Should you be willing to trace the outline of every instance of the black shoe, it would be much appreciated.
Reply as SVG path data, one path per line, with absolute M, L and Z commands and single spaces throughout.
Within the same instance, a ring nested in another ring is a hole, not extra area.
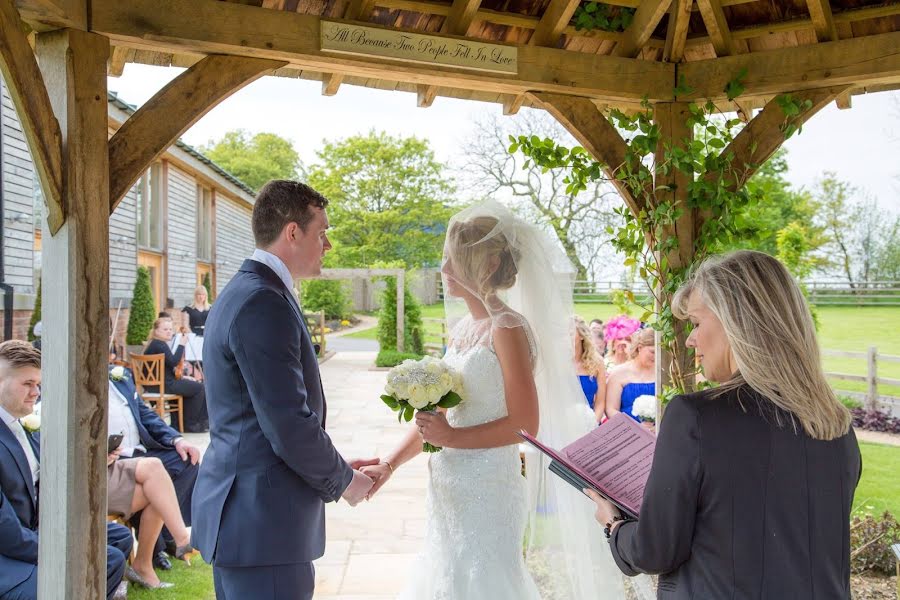
M 172 569 L 172 565 L 166 553 L 161 551 L 154 556 L 152 563 L 155 568 L 167 571 Z

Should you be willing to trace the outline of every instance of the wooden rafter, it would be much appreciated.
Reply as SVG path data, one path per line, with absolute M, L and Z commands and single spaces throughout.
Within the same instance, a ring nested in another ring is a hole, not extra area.
M 837 30 L 830 6 L 829 0 L 807 0 L 807 3 L 811 18 L 815 28 L 817 38 L 819 42 L 836 41 L 839 39 Z
M 128 47 L 116 46 L 112 50 L 109 60 L 108 67 L 108 75 L 114 77 L 118 77 L 122 76 L 129 52 Z
M 566 27 L 569 23 L 576 9 L 580 3 L 580 0 L 551 0 L 537 25 L 530 41 L 532 45 L 555 47 L 558 43 Z
M 536 93 L 531 95 L 535 105 L 547 111 L 599 162 L 603 164 L 610 179 L 625 202 L 635 214 L 646 208 L 643 195 L 635 195 L 629 188 L 618 181 L 613 175 L 626 164 L 627 144 L 613 126 L 602 114 L 590 99 L 558 94 Z M 632 165 L 633 168 L 646 169 L 641 165 Z
M 449 13 L 441 28 L 441 32 L 453 35 L 467 36 L 470 27 L 474 20 L 480 6 L 482 0 L 453 0 Z
M 839 109 L 844 110 L 852 108 L 852 101 L 851 90 L 846 90 L 848 91 L 843 92 L 837 96 L 835 101 L 836 105 Z
M 697 0 L 698 7 L 717 56 L 729 56 L 737 54 L 737 48 L 731 33 L 719 0 Z
M 521 94 L 515 95 L 506 96 L 503 100 L 503 115 L 509 116 L 517 114 L 524 102 L 526 98 L 526 94 Z
M 372 0 L 350 0 L 343 18 L 350 20 L 368 21 L 370 18 L 375 6 L 375 2 Z
M 417 88 L 417 106 L 421 108 L 427 108 L 432 105 L 437 94 L 437 86 L 420 84 Z
M 662 59 L 665 62 L 679 63 L 683 59 L 686 43 L 693 0 L 674 0 L 671 5 L 670 10 L 670 18 L 667 30 L 667 36 Z
M 622 39 L 615 47 L 614 54 L 618 56 L 631 58 L 636 57 L 647 42 L 672 3 L 672 0 L 644 0 L 636 10 L 633 20 Z
M 10 0 L 0 0 L 0 69 L 6 82 L 37 170 L 48 211 L 47 218 L 51 234 L 56 234 L 66 219 L 65 205 L 63 201 L 64 181 L 62 158 L 62 135 L 59 123 L 55 117 L 48 93 L 34 53 L 23 31 L 23 26 L 15 7 Z
M 110 173 L 110 213 L 115 209 L 119 201 L 152 161 L 160 155 L 184 132 L 211 109 L 234 92 L 262 76 L 286 64 L 282 61 L 222 55 L 209 55 L 168 84 L 128 119 L 109 141 Z
M 343 75 L 331 73 L 323 75 L 322 88 L 322 95 L 327 96 L 332 96 L 336 95 L 343 79 Z

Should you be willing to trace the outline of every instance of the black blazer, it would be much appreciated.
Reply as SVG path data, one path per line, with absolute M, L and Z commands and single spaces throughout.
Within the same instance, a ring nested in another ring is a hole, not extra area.
M 779 428 L 774 417 L 780 413 L 783 423 L 790 418 L 747 386 L 714 398 L 709 391 L 674 398 L 666 410 L 638 521 L 629 521 L 617 527 L 609 543 L 616 562 L 624 574 L 659 573 L 658 599 L 754 599 L 825 600 L 850 598 L 849 519 L 854 494 L 861 472 L 861 457 L 853 430 L 832 441 L 813 440 L 800 428 L 796 433 L 789 421 Z

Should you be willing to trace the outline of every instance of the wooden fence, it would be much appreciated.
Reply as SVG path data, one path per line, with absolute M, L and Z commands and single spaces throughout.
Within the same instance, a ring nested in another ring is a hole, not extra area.
M 878 361 L 900 363 L 900 356 L 880 354 L 877 347 L 872 346 L 865 352 L 861 352 L 826 350 L 822 351 L 823 356 L 828 357 L 863 359 L 867 364 L 867 375 L 858 375 L 836 372 L 826 372 L 826 376 L 835 379 L 846 381 L 861 382 L 866 384 L 866 392 L 864 393 L 840 390 L 841 393 L 863 400 L 866 407 L 873 408 L 880 403 L 896 414 L 900 409 L 900 397 L 890 395 L 880 394 L 878 390 L 879 385 L 885 385 L 900 386 L 900 379 L 896 379 L 878 376 Z

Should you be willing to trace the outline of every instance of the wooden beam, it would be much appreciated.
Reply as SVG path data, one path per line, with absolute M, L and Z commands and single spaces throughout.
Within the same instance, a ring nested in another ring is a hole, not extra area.
M 635 58 L 650 38 L 662 18 L 672 4 L 672 0 L 644 0 L 636 10 L 633 20 L 622 39 L 614 49 L 613 54 L 617 56 Z
M 882 34 L 817 44 L 686 63 L 676 65 L 679 79 L 683 76 L 688 85 L 694 88 L 691 93 L 679 96 L 680 100 L 721 99 L 724 95 L 721 90 L 739 73 L 746 69 L 746 75 L 742 80 L 745 89 L 742 98 L 780 94 L 787 90 L 822 88 L 850 85 L 856 87 L 871 85 L 900 83 L 900 32 Z
M 449 14 L 442 26 L 441 32 L 454 35 L 466 36 L 470 27 L 474 20 L 482 0 L 454 0 L 451 6 Z
M 535 93 L 530 95 L 535 105 L 547 111 L 599 162 L 604 165 L 611 182 L 630 209 L 636 214 L 645 208 L 645 194 L 634 194 L 628 187 L 617 181 L 615 174 L 626 165 L 627 145 L 616 129 L 600 112 L 590 99 L 565 95 L 542 93 Z M 646 169 L 641 165 L 630 165 L 631 168 Z M 648 187 L 652 185 L 648 173 Z
M 729 56 L 737 54 L 737 48 L 732 37 L 731 33 L 719 0 L 697 0 L 697 4 L 711 40 L 717 56 Z
M 665 62 L 677 63 L 682 61 L 686 44 L 692 5 L 694 0 L 674 0 L 670 8 L 670 18 L 667 30 L 667 36 L 662 59 Z
M 843 92 L 837 96 L 835 101 L 836 105 L 839 109 L 844 110 L 852 108 L 852 96 L 850 90 Z
M 558 43 L 563 32 L 570 21 L 576 9 L 580 3 L 580 0 L 550 0 L 549 4 L 545 10 L 531 38 L 530 43 L 539 46 L 555 47 Z
M 37 56 L 63 136 L 67 220 L 55 234 L 42 236 L 43 326 L 43 397 L 52 398 L 53 409 L 45 412 L 42 419 L 39 564 L 46 566 L 37 570 L 39 597 L 43 599 L 96 600 L 106 597 L 107 420 L 108 398 L 109 242 L 107 126 L 108 113 L 107 82 L 108 39 L 70 28 L 37 36 Z
M 732 154 L 731 172 L 726 175 L 730 189 L 740 189 L 762 164 L 775 153 L 785 140 L 783 129 L 786 119 L 785 115 L 776 97 L 767 104 L 732 141 L 723 151 L 723 155 Z M 846 86 L 795 92 L 790 95 L 797 101 L 803 103 L 808 100 L 812 103 L 810 107 L 799 115 L 794 122 L 797 126 L 801 125 L 836 98 L 841 93 L 847 90 Z
M 327 96 L 335 96 L 343 80 L 343 76 L 339 74 L 330 73 L 332 74 L 325 74 L 322 83 L 322 95 Z
M 330 54 L 319 49 L 320 18 L 312 15 L 276 11 L 215 0 L 194 0 L 187 2 L 152 0 L 130 0 L 126 4 L 115 0 L 92 0 L 92 27 L 116 42 L 142 49 L 169 52 L 225 53 L 287 61 L 293 66 L 307 70 L 386 80 L 505 94 L 520 94 L 531 90 L 575 94 L 609 99 L 638 100 L 645 96 L 651 101 L 672 98 L 673 66 L 660 63 L 530 46 L 518 46 L 518 76 L 409 63 L 364 56 Z M 455 37 L 435 35 L 435 42 L 453 42 Z M 248 30 L 245 23 L 254 23 Z
M 436 96 L 437 86 L 420 84 L 417 88 L 417 106 L 421 108 L 427 108 L 431 106 Z
M 526 98 L 526 94 L 521 94 L 517 95 L 512 95 L 504 97 L 503 104 L 503 115 L 509 116 L 517 114 L 524 102 Z
M 23 25 L 11 0 L 0 0 L 0 70 L 6 82 L 36 168 L 48 213 L 48 223 L 52 234 L 59 230 L 65 219 L 65 206 L 63 199 L 62 135 L 58 121 L 54 115 L 49 96 L 33 51 L 23 31 Z
M 221 55 L 210 55 L 170 82 L 128 119 L 109 141 L 110 175 L 110 214 L 114 211 L 120 200 L 153 160 L 159 156 L 191 126 L 220 102 L 238 90 L 255 80 L 286 64 L 282 61 Z
M 60 28 L 67 28 L 85 29 L 87 25 L 87 12 L 80 0 L 16 0 L 15 4 L 23 20 L 34 30 L 39 32 L 48 31 Z
M 112 49 L 109 61 L 108 70 L 108 75 L 114 77 L 120 77 L 123 73 L 129 51 L 128 47 L 117 46 Z
M 344 15 L 344 19 L 351 20 L 368 21 L 370 18 L 375 6 L 374 0 L 350 0 Z
M 816 32 L 818 42 L 836 41 L 839 39 L 837 29 L 833 18 L 829 0 L 807 0 L 807 4 Z

